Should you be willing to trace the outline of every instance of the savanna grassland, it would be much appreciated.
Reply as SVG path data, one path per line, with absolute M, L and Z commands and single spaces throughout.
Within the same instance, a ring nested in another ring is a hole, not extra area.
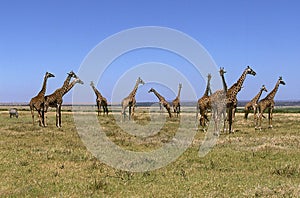
M 236 132 L 232 134 L 221 134 L 216 144 L 208 154 L 201 158 L 198 153 L 200 145 L 205 136 L 204 132 L 198 130 L 191 145 L 177 160 L 162 168 L 152 171 L 138 173 L 119 170 L 111 167 L 98 160 L 88 151 L 77 133 L 72 113 L 67 111 L 62 112 L 62 129 L 55 128 L 55 112 L 50 112 L 48 116 L 48 127 L 39 127 L 37 123 L 33 127 L 30 112 L 25 109 L 19 112 L 19 118 L 9 118 L 8 111 L 0 111 L 0 197 L 135 197 L 300 197 L 300 113 L 275 113 L 273 120 L 273 129 L 267 129 L 267 118 L 263 122 L 263 131 L 254 130 L 253 118 L 250 114 L 248 121 L 244 120 L 242 113 L 237 113 L 235 125 Z M 144 151 L 159 148 L 173 137 L 177 128 L 177 118 L 166 119 L 166 123 L 159 133 L 149 139 L 136 137 L 124 132 L 116 125 L 114 116 L 99 116 L 99 122 L 104 126 L 107 137 L 118 145 L 127 149 Z M 136 122 L 145 126 L 150 120 L 146 109 L 139 108 L 136 114 Z M 181 116 L 188 116 L 192 120 L 196 118 L 194 113 L 185 113 Z M 194 128 L 185 128 L 187 134 Z

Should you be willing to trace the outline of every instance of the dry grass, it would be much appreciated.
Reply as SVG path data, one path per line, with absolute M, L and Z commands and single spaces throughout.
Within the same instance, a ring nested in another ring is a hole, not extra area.
M 60 196 L 69 197 L 104 197 L 126 197 L 130 196 L 145 197 L 279 197 L 299 197 L 300 189 L 300 137 L 299 132 L 300 114 L 278 113 L 274 115 L 273 129 L 267 129 L 267 120 L 263 120 L 263 131 L 255 131 L 253 122 L 250 116 L 248 121 L 243 120 L 243 114 L 237 114 L 235 127 L 238 131 L 234 134 L 221 134 L 216 146 L 204 157 L 199 157 L 198 153 L 199 147 L 205 135 L 200 129 L 197 133 L 192 146 L 188 149 L 174 162 L 158 170 L 139 173 L 133 173 L 116 169 L 104 164 L 91 155 L 78 136 L 72 115 L 67 112 L 63 113 L 63 128 L 57 130 L 53 113 L 49 113 L 49 126 L 45 128 L 32 126 L 30 112 L 21 110 L 19 119 L 9 117 L 7 112 L 0 112 L 0 174 L 2 179 L 0 183 L 0 196 L 9 197 L 56 197 Z M 111 115 L 107 117 L 100 116 L 99 121 L 105 128 L 106 134 L 113 142 L 129 150 L 148 151 L 158 148 L 173 137 L 178 126 L 177 118 L 168 119 L 159 133 L 149 137 L 135 137 L 127 133 L 115 125 L 115 117 Z M 149 122 L 147 111 L 140 108 L 137 112 L 136 122 L 146 126 Z M 194 114 L 186 112 L 183 116 L 188 116 L 192 120 L 196 118 Z M 186 128 L 186 133 L 191 132 L 192 128 Z

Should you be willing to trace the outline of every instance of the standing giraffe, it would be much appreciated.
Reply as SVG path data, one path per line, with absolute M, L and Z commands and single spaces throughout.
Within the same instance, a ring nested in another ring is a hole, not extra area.
M 34 97 L 31 99 L 29 104 L 31 112 L 33 125 L 34 125 L 34 109 L 37 110 L 39 118 L 39 126 L 44 126 L 44 117 L 43 108 L 45 100 L 44 97 L 46 90 L 47 79 L 52 77 L 56 77 L 54 75 L 48 72 L 45 73 L 45 74 L 43 83 L 42 88 L 38 94 L 38 95 Z
M 69 87 L 69 85 L 71 78 L 78 78 L 74 72 L 72 70 L 68 75 L 61 88 L 56 89 L 52 94 L 45 96 L 44 110 L 45 116 L 44 121 L 45 119 L 45 126 L 47 126 L 46 120 L 47 120 L 46 114 L 49 107 L 53 107 L 56 108 L 56 125 L 59 129 L 61 126 L 61 106 L 63 102 L 63 101 L 62 97 L 70 90 Z
M 92 80 L 90 84 L 90 85 L 94 91 L 97 98 L 96 97 L 96 101 L 98 112 L 98 116 L 100 115 L 101 111 L 101 105 L 103 109 L 103 113 L 105 116 L 105 112 L 107 116 L 108 114 L 107 99 L 101 95 L 101 93 L 97 89 L 94 84 Z
M 208 74 L 207 78 L 207 84 L 205 92 L 203 96 L 198 100 L 197 104 L 197 108 L 196 119 L 198 119 L 198 115 L 200 112 L 200 125 L 203 127 L 205 127 L 208 120 L 207 111 L 211 108 L 210 99 L 211 91 L 210 86 L 211 74 Z
M 125 111 L 128 106 L 129 110 L 129 120 L 132 118 L 130 117 L 134 115 L 134 111 L 136 103 L 136 101 L 135 97 L 139 84 L 145 85 L 143 84 L 145 84 L 143 80 L 139 77 L 138 78 L 134 87 L 130 94 L 125 98 L 123 99 L 121 103 L 122 106 L 121 117 L 122 115 L 124 120 L 125 118 Z
M 168 112 L 170 118 L 172 117 L 170 105 L 165 99 L 165 98 L 158 93 L 155 89 L 151 88 L 148 92 L 148 93 L 152 92 L 156 95 L 159 100 L 160 106 L 164 106 Z
M 245 114 L 244 118 L 247 119 L 248 117 L 248 113 L 249 115 L 250 110 L 253 110 L 254 114 L 254 119 L 256 119 L 256 110 L 258 101 L 261 96 L 263 91 L 268 92 L 265 86 L 266 85 L 262 85 L 262 87 L 261 87 L 259 92 L 251 101 L 246 104 L 244 108 Z
M 257 118 L 255 129 L 257 129 L 261 130 L 261 125 L 263 114 L 266 109 L 268 109 L 268 116 L 269 124 L 269 128 L 272 128 L 272 126 L 273 110 L 275 105 L 274 98 L 278 90 L 280 84 L 285 85 L 285 83 L 280 76 L 274 88 L 264 99 L 260 100 L 257 106 L 258 112 L 258 120 Z
M 223 128 L 223 132 L 224 130 L 226 114 L 226 101 L 227 85 L 224 75 L 226 72 L 222 66 L 219 71 L 222 80 L 223 86 L 223 88 L 224 89 L 215 91 L 210 97 L 210 101 L 212 110 L 212 115 L 215 125 L 215 132 L 216 130 L 218 136 L 219 132 L 219 122 L 222 117 L 220 116 L 223 116 L 224 121 Z
M 173 110 L 177 117 L 179 116 L 180 112 L 180 106 L 181 108 L 180 101 L 180 95 L 182 87 L 182 85 L 183 84 L 179 83 L 178 93 L 176 98 L 172 101 L 172 104 Z
M 240 90 L 241 90 L 243 83 L 246 78 L 247 74 L 249 74 L 255 76 L 256 74 L 257 73 L 248 66 L 247 67 L 244 71 L 240 77 L 237 81 L 237 82 L 232 85 L 227 91 L 226 95 L 227 101 L 226 103 L 228 116 L 227 117 L 229 127 L 228 125 L 229 134 L 230 133 L 234 132 L 233 127 L 232 125 L 235 117 L 235 113 L 237 105 L 237 95 Z

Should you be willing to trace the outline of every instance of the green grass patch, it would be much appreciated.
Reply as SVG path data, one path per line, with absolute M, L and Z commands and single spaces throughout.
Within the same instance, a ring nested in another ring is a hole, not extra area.
M 55 113 L 48 113 L 48 127 L 44 128 L 39 127 L 37 121 L 33 127 L 30 111 L 21 111 L 19 119 L 9 117 L 6 113 L 0 113 L 0 174 L 2 179 L 0 183 L 0 197 L 145 197 L 298 197 L 300 193 L 300 137 L 299 132 L 300 114 L 294 113 L 275 113 L 273 120 L 273 129 L 268 129 L 267 119 L 263 119 L 263 131 L 255 131 L 253 119 L 250 114 L 248 120 L 243 120 L 243 114 L 237 114 L 234 125 L 237 132 L 233 134 L 221 134 L 216 144 L 206 156 L 202 157 L 198 155 L 200 145 L 206 134 L 198 129 L 198 131 L 191 146 L 175 161 L 157 170 L 137 173 L 119 170 L 105 164 L 94 157 L 86 148 L 80 139 L 71 113 L 63 112 L 61 129 L 55 128 Z M 98 117 L 98 121 L 109 139 L 119 146 L 131 151 L 152 151 L 160 147 L 173 138 L 179 125 L 177 118 L 167 118 L 160 131 L 149 137 L 141 137 L 132 135 L 121 129 L 116 123 L 117 117 L 110 115 Z M 140 110 L 135 115 L 136 122 L 142 126 L 146 126 L 152 121 L 146 111 Z M 184 113 L 191 121 L 195 118 L 195 113 Z M 192 129 L 187 127 L 183 129 L 188 134 Z

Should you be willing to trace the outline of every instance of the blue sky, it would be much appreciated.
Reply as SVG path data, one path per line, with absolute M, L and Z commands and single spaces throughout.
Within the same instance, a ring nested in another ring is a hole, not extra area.
M 48 80 L 47 95 L 62 85 L 67 73 L 71 70 L 77 72 L 88 53 L 103 40 L 123 30 L 143 26 L 160 26 L 175 29 L 188 35 L 200 43 L 208 52 L 218 66 L 225 67 L 227 84 L 232 86 L 248 64 L 258 73 L 255 77 L 247 77 L 242 90 L 238 95 L 238 100 L 249 100 L 258 92 L 261 85 L 265 84 L 268 90 L 272 90 L 279 76 L 283 77 L 286 82 L 286 86 L 281 86 L 276 96 L 276 100 L 300 100 L 299 81 L 300 24 L 299 1 L 237 1 L 178 1 L 164 0 L 140 1 L 136 0 L 122 1 L 60 1 L 56 0 L 48 1 L 1 1 L 0 12 L 0 23 L 1 29 L 0 36 L 0 102 L 28 102 L 41 88 L 44 73 L 48 71 L 54 73 L 56 77 Z M 188 80 L 195 87 L 196 97 L 201 97 L 204 92 L 206 79 L 195 76 L 192 67 L 187 66 L 184 60 L 179 60 L 176 56 L 163 52 L 137 50 L 136 54 L 117 59 L 97 86 L 110 101 L 114 84 L 129 68 L 148 62 L 162 62 L 173 66 L 181 72 L 185 73 Z M 138 92 L 137 99 L 143 101 L 156 99 L 148 94 L 146 89 L 155 84 L 148 84 Z M 171 92 L 162 86 L 156 88 L 169 99 L 173 99 L 176 93 Z M 191 93 L 185 92 L 181 95 L 183 100 L 195 99 Z M 129 93 L 135 83 L 135 79 L 125 84 Z M 65 95 L 64 101 L 68 103 L 72 101 L 72 93 Z M 94 96 L 84 98 L 84 102 L 94 102 Z M 89 86 L 89 82 L 85 82 L 85 86 Z M 152 80 L 147 76 L 148 81 Z M 109 75 L 114 75 L 111 79 Z

